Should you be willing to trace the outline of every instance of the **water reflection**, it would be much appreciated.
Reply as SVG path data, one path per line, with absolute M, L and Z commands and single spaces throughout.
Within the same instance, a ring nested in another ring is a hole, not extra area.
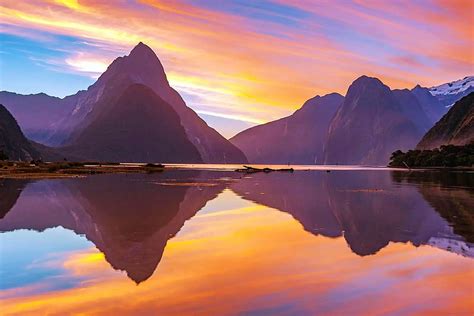
M 454 233 L 463 236 L 469 243 L 474 243 L 474 174 L 466 172 L 441 172 L 419 173 L 393 172 L 392 175 L 394 181 L 401 184 L 415 184 L 426 201 L 445 219 L 454 227 Z
M 410 242 L 416 246 L 427 244 L 472 257 L 474 253 L 473 245 L 465 241 L 472 241 L 474 200 L 473 175 L 468 173 L 458 174 L 453 177 L 447 177 L 449 182 L 428 182 L 434 178 L 440 178 L 439 173 L 427 172 L 410 173 L 400 172 L 365 171 L 361 172 L 305 173 L 296 173 L 291 176 L 276 173 L 268 174 L 255 174 L 231 185 L 231 188 L 243 198 L 287 212 L 300 222 L 308 232 L 329 237 L 343 236 L 354 253 L 362 256 L 374 254 L 391 242 Z M 459 214 L 453 216 L 446 214 Z
M 0 179 L 0 220 L 6 215 L 16 202 L 21 192 L 25 186 L 28 181 L 17 180 L 5 179 Z
M 194 216 L 208 201 L 213 199 L 225 188 L 225 182 L 202 177 L 199 172 L 189 171 L 181 172 L 169 172 L 153 175 L 107 175 L 77 179 L 53 180 L 38 181 L 28 184 L 19 198 L 19 193 L 23 184 L 11 181 L 3 183 L 7 189 L 1 193 L 9 196 L 8 203 L 2 203 L 2 213 L 8 213 L 0 223 L 0 231 L 5 232 L 20 229 L 30 229 L 38 231 L 60 226 L 82 235 L 94 243 L 114 269 L 126 271 L 128 276 L 138 284 L 151 276 L 159 263 L 168 240 L 178 232 L 187 220 Z M 17 198 L 15 206 L 11 208 Z
M 73 314 L 128 315 L 145 314 L 181 315 L 274 314 L 308 315 L 321 314 L 344 315 L 389 314 L 473 314 L 472 281 L 474 269 L 472 246 L 473 187 L 471 174 L 453 174 L 447 177 L 439 173 L 392 173 L 380 171 L 360 171 L 306 172 L 241 175 L 231 172 L 195 171 L 189 170 L 147 175 L 103 175 L 80 179 L 0 182 L 0 243 L 5 257 L 0 256 L 0 304 L 4 315 Z
M 428 245 L 473 258 L 473 216 L 474 204 L 473 175 L 468 173 L 445 176 L 440 173 L 429 173 L 383 172 L 379 171 L 297 172 L 290 175 L 281 173 L 242 175 L 231 172 L 190 171 L 172 171 L 151 175 L 106 175 L 77 179 L 26 181 L 5 180 L 1 181 L 0 200 L 0 232 L 6 232 L 22 229 L 29 229 L 39 231 L 60 226 L 84 236 L 100 250 L 113 268 L 126 271 L 127 275 L 137 283 L 145 281 L 153 274 L 161 259 L 168 240 L 177 234 L 187 221 L 226 188 L 233 191 L 244 199 L 291 214 L 311 234 L 334 238 L 343 236 L 353 253 L 362 256 L 375 254 L 391 242 L 409 242 L 415 246 Z

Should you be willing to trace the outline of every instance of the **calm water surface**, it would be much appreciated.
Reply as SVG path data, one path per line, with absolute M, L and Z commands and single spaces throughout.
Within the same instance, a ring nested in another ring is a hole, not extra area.
M 30 181 L 26 180 L 0 180 L 0 306 L 2 315 L 28 314 L 177 315 L 373 315 L 437 314 L 474 315 L 474 173 L 411 172 L 372 170 L 298 171 L 291 174 L 279 173 L 245 175 L 227 171 L 174 170 L 156 174 L 101 175 L 84 178 Z

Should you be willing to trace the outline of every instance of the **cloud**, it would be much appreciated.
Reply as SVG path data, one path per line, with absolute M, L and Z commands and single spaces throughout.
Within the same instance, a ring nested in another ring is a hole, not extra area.
M 262 2 L 256 5 L 254 1 L 208 5 L 204 2 L 184 1 L 142 0 L 134 2 L 122 0 L 115 1 L 81 0 L 17 1 L 5 0 L 0 7 L 0 17 L 7 28 L 4 32 L 32 38 L 38 34 L 72 37 L 85 44 L 79 49 L 84 55 L 68 53 L 62 68 L 89 76 L 97 76 L 106 61 L 111 61 L 113 56 L 125 55 L 139 40 L 147 43 L 155 50 L 170 77 L 170 82 L 181 92 L 195 96 L 191 99 L 200 102 L 188 104 L 198 111 L 234 117 L 246 117 L 258 122 L 270 120 L 290 113 L 311 97 L 332 92 L 345 93 L 348 85 L 361 74 L 376 76 L 393 88 L 404 88 L 420 84 L 429 86 L 463 77 L 474 72 L 472 24 L 474 4 L 470 1 L 371 1 L 367 0 L 322 2 L 283 0 Z M 46 41 L 38 35 L 37 41 Z M 92 56 L 85 55 L 89 48 Z
M 89 75 L 94 78 L 98 78 L 107 68 L 110 63 L 110 61 L 106 59 L 100 57 L 90 56 L 85 53 L 80 52 L 73 56 L 65 59 L 65 63 L 70 66 L 72 70 L 79 72 L 87 73 Z

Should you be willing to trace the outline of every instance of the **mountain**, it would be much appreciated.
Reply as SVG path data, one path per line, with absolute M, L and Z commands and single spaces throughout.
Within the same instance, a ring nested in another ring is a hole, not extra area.
M 179 163 L 190 162 L 203 162 L 197 149 L 189 140 L 177 114 L 173 108 L 148 87 L 141 84 L 133 84 L 124 91 L 120 90 L 114 92 L 119 96 L 118 100 L 109 104 L 107 110 L 100 113 L 89 125 L 85 127 L 75 140 L 72 145 L 64 148 L 67 153 L 82 157 L 87 160 L 119 162 L 175 162 Z
M 395 94 L 378 79 L 362 76 L 354 81 L 349 88 L 345 98 L 330 125 L 325 151 L 325 164 L 351 164 L 386 165 L 392 152 L 398 149 L 406 149 L 413 148 L 425 132 L 413 122 L 414 118 L 407 116 L 405 107 L 401 105 Z
M 437 98 L 445 107 L 451 107 L 452 105 L 463 97 L 469 94 L 474 91 L 474 76 L 467 76 L 462 79 L 442 84 L 438 86 L 431 87 L 429 90 L 431 94 Z
M 24 134 L 31 140 L 45 144 L 50 144 L 49 136 L 56 127 L 57 122 L 63 119 L 72 109 L 75 97 L 67 97 L 62 99 L 42 93 L 37 94 L 23 95 L 5 91 L 0 91 L 0 103 L 3 104 L 16 119 Z
M 453 105 L 450 109 L 426 134 L 422 139 L 417 146 L 417 149 L 431 149 L 450 144 L 455 145 L 464 145 L 474 141 L 474 92 L 471 92 L 470 94 L 464 97 Z
M 343 102 L 344 97 L 336 93 L 332 93 L 321 97 L 317 96 L 305 102 L 303 106 L 290 116 L 245 130 L 229 140 L 243 151 L 250 163 L 297 164 L 314 164 L 323 162 L 323 150 L 327 132 L 330 123 L 339 106 Z
M 411 90 L 412 94 L 416 97 L 423 110 L 426 114 L 432 126 L 446 113 L 448 109 L 434 96 L 431 94 L 429 89 L 418 85 Z
M 416 96 L 413 92 L 407 89 L 400 90 L 392 90 L 392 92 L 399 104 L 402 112 L 406 117 L 410 119 L 415 126 L 424 132 L 428 131 L 432 127 L 434 123 L 430 119 L 427 114 L 424 108 Z M 432 104 L 429 106 L 432 107 Z
M 40 154 L 33 146 L 30 142 L 24 135 L 15 119 L 11 114 L 4 106 L 0 104 L 0 151 L 11 160 L 27 161 L 40 158 Z
M 98 118 L 104 115 L 111 114 L 110 110 L 117 101 L 122 92 L 132 84 L 137 83 L 147 86 L 155 92 L 162 100 L 170 105 L 178 115 L 187 137 L 197 149 L 203 161 L 207 163 L 228 163 L 247 162 L 244 154 L 216 131 L 210 127 L 191 109 L 187 107 L 183 99 L 169 84 L 163 66 L 153 50 L 143 43 L 139 43 L 128 56 L 120 57 L 114 60 L 96 82 L 85 91 L 81 91 L 75 97 L 76 103 L 71 111 L 58 125 L 57 131 L 49 137 L 58 141 L 63 146 L 75 145 L 82 140 L 81 133 Z M 156 125 L 162 124 L 162 120 L 157 120 Z M 131 146 L 131 143 L 123 143 L 124 146 Z M 137 154 L 138 158 L 146 153 Z

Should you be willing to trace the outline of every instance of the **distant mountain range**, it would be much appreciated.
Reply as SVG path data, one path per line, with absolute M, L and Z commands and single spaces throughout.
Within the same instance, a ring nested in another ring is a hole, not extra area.
M 0 91 L 0 103 L 4 104 L 11 113 L 16 119 L 24 132 L 26 137 L 40 143 L 51 145 L 49 138 L 52 131 L 56 128 L 57 124 L 61 120 L 72 111 L 74 104 L 75 97 L 73 96 L 62 99 L 48 95 L 43 93 L 27 95 L 23 95 L 5 91 Z
M 422 139 L 417 146 L 417 149 L 431 149 L 440 147 L 442 145 L 465 145 L 474 141 L 474 92 L 472 92 L 455 103 L 450 109 L 428 132 Z
M 228 140 L 206 124 L 194 111 L 187 106 L 179 94 L 169 85 L 163 66 L 154 52 L 145 44 L 139 43 L 128 55 L 115 59 L 93 85 L 86 90 L 61 99 L 44 94 L 22 95 L 4 91 L 0 92 L 0 101 L 16 117 L 21 128 L 32 141 L 32 157 L 38 152 L 47 160 L 67 158 L 76 160 L 205 163 L 245 163 L 306 164 L 353 164 L 386 165 L 392 152 L 398 149 L 404 150 L 414 148 L 423 136 L 448 110 L 451 105 L 474 90 L 474 76 L 427 89 L 418 85 L 411 90 L 392 90 L 376 78 L 363 76 L 354 81 L 349 87 L 345 97 L 335 93 L 311 98 L 298 110 L 290 116 L 245 130 Z M 3 129 L 14 129 L 14 125 L 10 124 Z M 25 160 L 28 155 L 21 156 L 12 155 Z M 7 135 L 17 134 L 17 129 Z
M 353 82 L 349 88 L 345 98 L 337 94 L 331 94 L 321 97 L 317 96 L 307 101 L 303 107 L 290 116 L 245 130 L 229 140 L 244 152 L 250 162 L 255 163 L 294 164 L 351 164 L 386 165 L 392 152 L 398 149 L 406 150 L 414 147 L 424 135 L 448 110 L 429 90 L 418 85 L 411 90 L 391 90 L 378 79 L 362 76 Z

